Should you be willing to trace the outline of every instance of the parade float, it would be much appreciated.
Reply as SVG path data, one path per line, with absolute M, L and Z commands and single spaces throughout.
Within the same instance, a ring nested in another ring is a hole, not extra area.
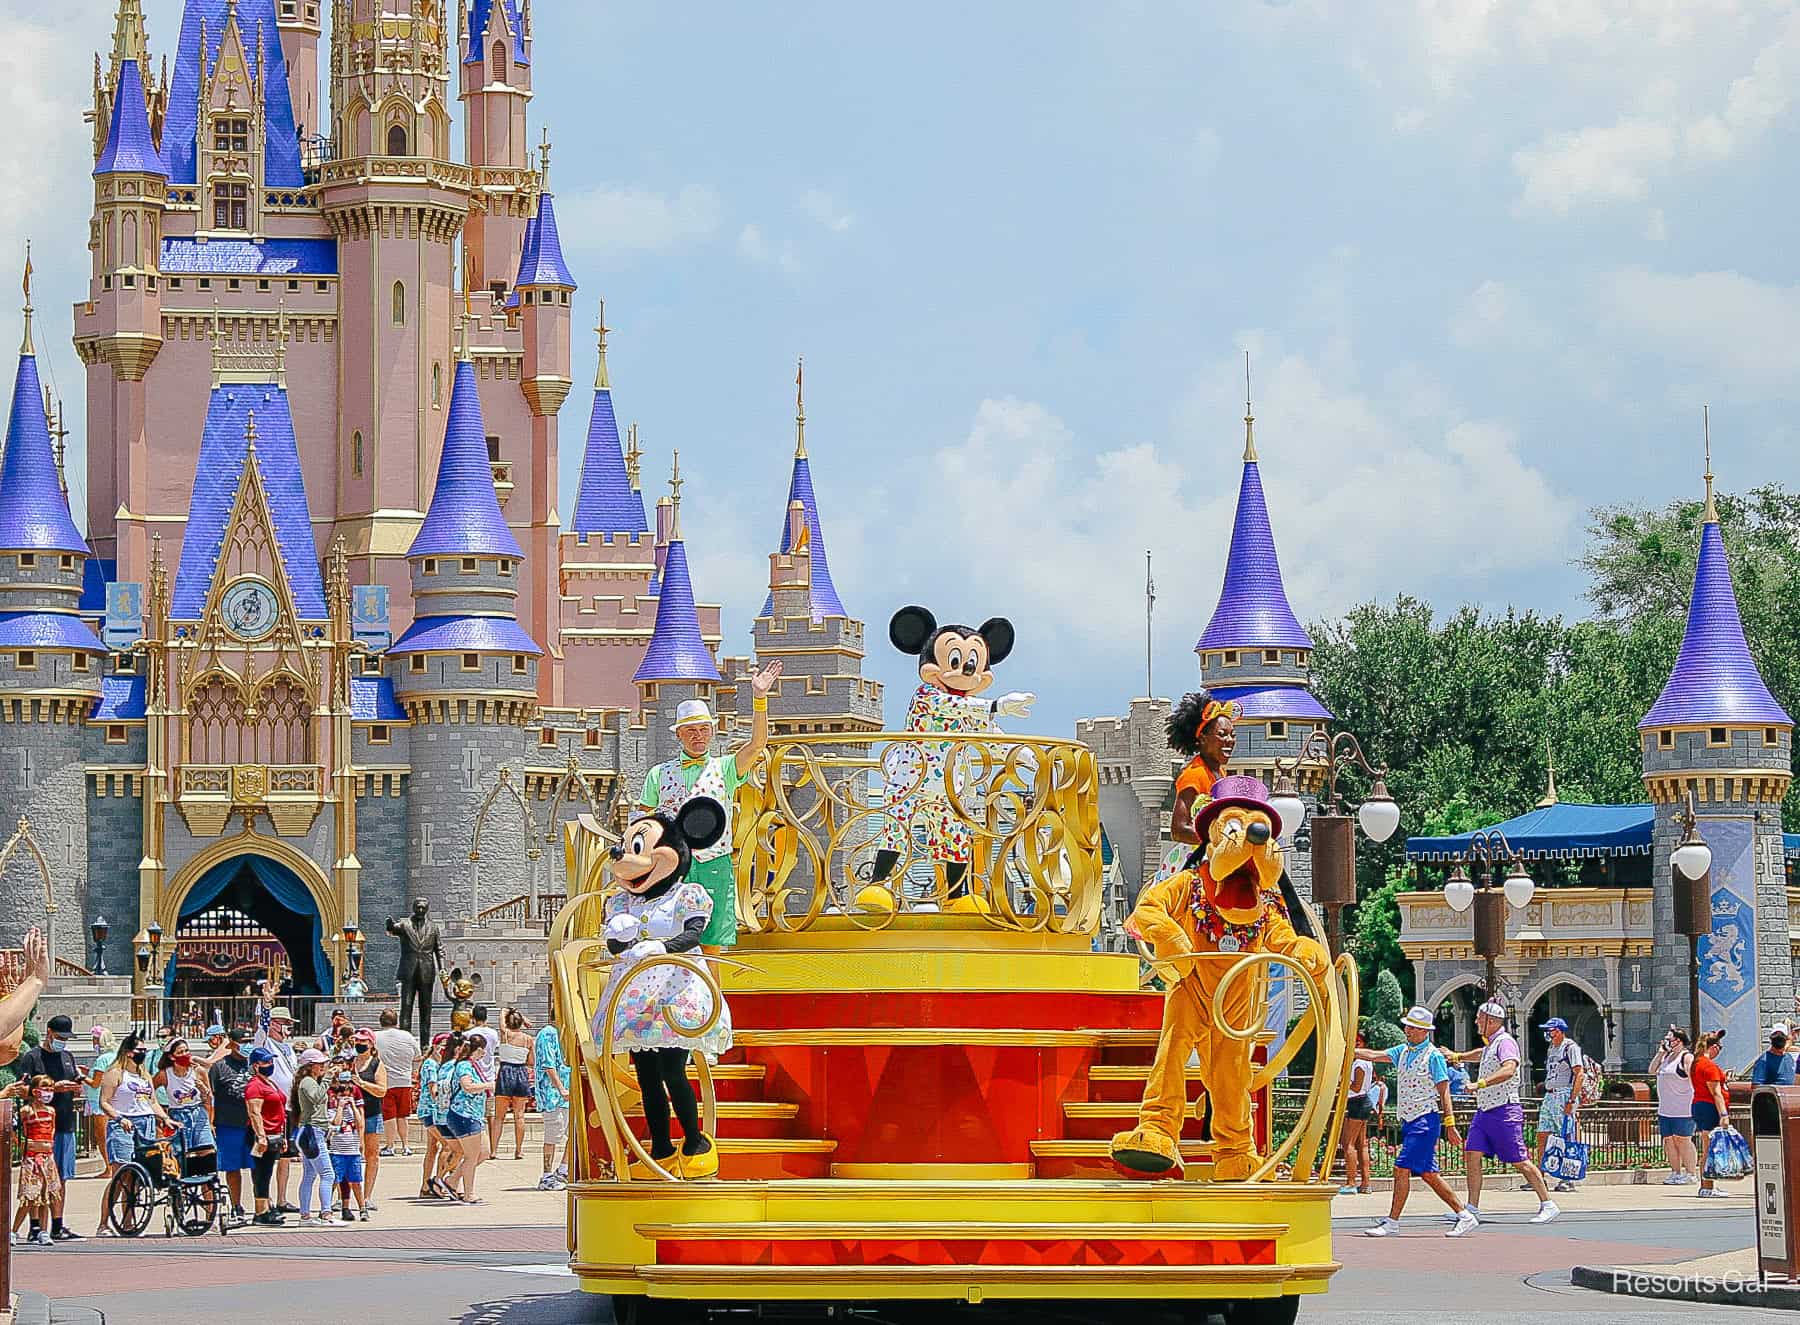
M 690 1069 L 720 1162 L 715 1179 L 688 1181 L 646 1149 L 638 1079 L 613 1040 L 605 924 L 612 842 L 590 818 L 566 834 L 571 894 L 549 935 L 554 997 L 574 1072 L 568 1225 L 571 1266 L 586 1291 L 610 1295 L 623 1323 L 667 1319 L 703 1304 L 1182 1299 L 1240 1322 L 1292 1322 L 1302 1296 L 1324 1292 L 1333 1274 L 1328 1163 L 1337 1141 L 1356 1005 L 1355 966 L 1342 955 L 1310 972 L 1250 946 L 1168 962 L 1096 950 L 1104 878 L 1095 757 L 1083 744 L 983 734 L 803 735 L 776 739 L 735 800 L 739 943 L 720 957 L 669 953 L 642 964 L 683 968 L 728 1002 L 734 1042 L 714 1063 L 695 1053 Z M 1145 1177 L 1114 1162 L 1114 1136 L 1136 1124 L 1164 1022 L 1165 993 L 1195 964 L 1207 966 L 1219 1040 L 1256 1055 L 1249 1077 L 1255 1150 L 1231 1181 L 1216 1174 L 1197 1065 L 1191 1063 L 1176 1177 Z M 969 867 L 954 891 L 918 833 L 896 868 L 873 867 L 909 794 L 904 780 L 946 750 L 948 804 L 969 844 Z M 1304 1049 L 1314 1067 L 1299 1115 L 1270 1122 L 1269 1086 Z M 1303 1011 L 1284 1037 L 1269 1034 L 1269 991 L 1277 969 L 1299 989 Z

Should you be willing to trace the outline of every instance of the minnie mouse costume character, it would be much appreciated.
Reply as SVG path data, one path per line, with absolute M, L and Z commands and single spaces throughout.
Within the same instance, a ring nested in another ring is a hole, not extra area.
M 652 1157 L 660 1163 L 677 1155 L 670 1134 L 670 1108 L 681 1123 L 685 1139 L 674 1169 L 684 1179 L 715 1176 L 719 1159 L 715 1142 L 702 1131 L 697 1100 L 685 1074 L 690 1050 L 718 1054 L 731 1046 L 732 1034 L 728 1008 L 721 1007 L 715 1025 L 701 1036 L 688 1036 L 676 1024 L 700 1025 L 713 1013 L 712 993 L 694 973 L 671 965 L 632 975 L 639 964 L 652 956 L 691 951 L 699 947 L 712 913 L 712 899 L 706 888 L 686 877 L 695 852 L 716 843 L 725 830 L 726 814 L 720 803 L 706 797 L 692 797 L 673 813 L 662 811 L 640 815 L 628 823 L 622 843 L 612 849 L 612 878 L 623 889 L 608 900 L 603 934 L 614 961 L 593 1027 L 595 1041 L 605 1043 L 603 1018 L 616 986 L 625 985 L 612 1018 L 612 1046 L 629 1052 L 642 1094 Z
M 995 731 L 994 716 L 1028 717 L 1036 695 L 1013 691 L 993 700 L 976 698 L 994 683 L 993 668 L 1010 655 L 1016 638 L 1012 624 L 1004 618 L 990 618 L 979 629 L 953 624 L 939 625 L 929 609 L 914 605 L 901 608 L 890 621 L 890 640 L 900 652 L 917 655 L 920 681 L 908 711 L 906 731 L 980 733 Z M 923 825 L 929 859 L 944 863 L 946 895 L 963 903 L 958 909 L 971 909 L 977 904 L 968 899 L 967 871 L 972 852 L 972 834 L 968 823 L 954 812 L 945 781 L 956 746 L 955 741 L 891 744 L 883 758 L 883 783 L 895 792 L 874 860 L 872 882 L 886 881 L 907 849 L 915 826 Z M 967 811 L 972 790 L 959 778 L 957 791 Z

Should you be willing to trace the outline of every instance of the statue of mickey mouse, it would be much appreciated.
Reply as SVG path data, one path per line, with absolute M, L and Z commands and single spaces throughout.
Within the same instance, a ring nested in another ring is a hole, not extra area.
M 992 700 L 977 698 L 994 683 L 994 668 L 1011 654 L 1015 639 L 1013 624 L 1003 617 L 990 618 L 978 629 L 956 624 L 939 624 L 930 610 L 917 605 L 900 608 L 890 620 L 890 640 L 899 651 L 917 656 L 920 682 L 907 713 L 906 731 L 979 733 L 995 731 L 995 716 L 1028 717 L 1036 695 L 1012 691 Z M 955 741 L 890 744 L 883 758 L 883 782 L 894 794 L 875 856 L 871 878 L 876 884 L 887 880 L 906 851 L 915 827 L 923 827 L 928 858 L 944 865 L 945 892 L 952 910 L 981 910 L 986 902 L 970 896 L 967 877 L 972 845 L 970 826 L 954 811 L 945 782 L 957 750 Z M 971 792 L 959 778 L 956 790 L 967 811 Z
M 726 828 L 725 810 L 709 797 L 693 797 L 673 813 L 658 811 L 639 815 L 627 825 L 622 841 L 612 849 L 611 877 L 621 890 L 608 899 L 603 934 L 614 961 L 593 1029 L 596 1042 L 604 1042 L 602 1017 L 616 987 L 623 985 L 612 1021 L 613 1047 L 628 1051 L 641 1089 L 652 1157 L 684 1178 L 708 1178 L 718 1173 L 718 1146 L 702 1130 L 697 1100 L 685 1074 L 690 1050 L 717 1055 L 731 1046 L 732 1032 L 728 1008 L 721 1006 L 715 1024 L 701 1035 L 686 1034 L 681 1027 L 702 1025 L 713 1013 L 713 996 L 705 983 L 692 972 L 669 964 L 633 975 L 639 964 L 652 956 L 697 950 L 712 911 L 712 898 L 704 886 L 686 878 L 694 853 L 717 842 Z M 670 1108 L 682 1125 L 684 1141 L 678 1156 L 670 1134 Z

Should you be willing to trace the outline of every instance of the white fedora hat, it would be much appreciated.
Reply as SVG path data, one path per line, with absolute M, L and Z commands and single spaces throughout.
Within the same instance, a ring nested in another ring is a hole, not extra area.
M 674 722 L 669 729 L 674 732 L 682 727 L 701 724 L 716 725 L 716 720 L 707 703 L 702 700 L 682 701 L 677 708 Z
M 1434 1019 L 1429 1011 L 1421 1006 L 1413 1006 L 1402 1019 L 1402 1024 L 1411 1027 L 1429 1030 L 1434 1029 Z

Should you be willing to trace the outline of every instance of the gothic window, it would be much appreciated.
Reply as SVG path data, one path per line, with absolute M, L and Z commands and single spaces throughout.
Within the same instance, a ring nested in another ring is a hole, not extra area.
M 358 430 L 353 433 L 351 448 L 351 468 L 353 477 L 362 477 L 364 472 L 364 443 L 362 433 Z
M 236 687 L 216 676 L 209 679 L 189 700 L 191 757 L 196 764 L 219 765 L 241 762 L 244 705 Z
M 395 124 L 389 127 L 387 135 L 387 155 L 392 156 L 408 156 L 408 135 L 405 126 L 400 124 Z
M 504 41 L 496 41 L 491 49 L 491 82 L 503 84 L 508 82 L 509 66 L 508 55 Z
M 427 821 L 420 824 L 419 844 L 420 850 L 420 864 L 427 867 L 436 865 L 434 857 L 433 825 Z
M 139 256 L 139 229 L 138 220 L 135 214 L 127 213 L 122 222 L 121 260 L 123 266 L 136 267 L 140 265 Z
M 404 286 L 402 282 L 397 281 L 393 284 L 391 297 L 392 307 L 392 321 L 394 325 L 399 326 L 404 325 L 406 320 L 406 299 Z
M 290 679 L 284 677 L 263 688 L 258 697 L 259 725 L 257 752 L 261 761 L 278 765 L 305 764 L 310 760 L 310 726 L 312 707 L 303 690 Z
M 501 438 L 496 435 L 488 435 L 486 439 L 489 463 L 498 463 L 501 459 Z
M 213 229 L 243 230 L 248 228 L 248 186 L 243 183 L 225 183 L 213 184 Z
M 213 120 L 214 137 L 213 150 L 217 153 L 230 153 L 247 154 L 249 150 L 249 120 L 243 117 L 219 116 Z
M 434 362 L 432 368 L 432 385 L 431 394 L 433 408 L 441 408 L 442 379 L 441 363 Z

